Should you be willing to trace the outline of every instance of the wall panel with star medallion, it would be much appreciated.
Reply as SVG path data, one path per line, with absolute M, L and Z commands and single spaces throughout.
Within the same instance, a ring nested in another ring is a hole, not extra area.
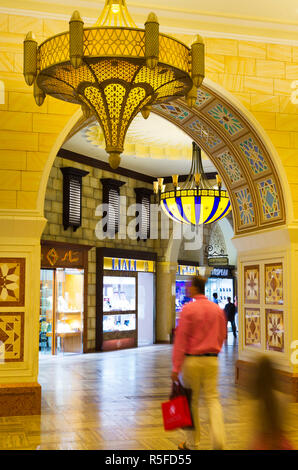
M 261 347 L 261 325 L 260 308 L 245 308 L 245 344 L 249 346 L 254 346 Z
M 25 304 L 25 258 L 0 258 L 0 307 L 23 307 Z
M 250 265 L 244 267 L 244 303 L 248 303 L 259 304 L 260 302 L 260 272 L 259 265 Z
M 274 263 L 270 264 L 265 264 L 265 304 L 277 305 L 275 304 L 281 305 L 284 303 L 283 296 L 283 267 L 282 263 Z
M 266 309 L 266 349 L 280 352 L 284 352 L 284 315 L 283 311 L 271 309 Z

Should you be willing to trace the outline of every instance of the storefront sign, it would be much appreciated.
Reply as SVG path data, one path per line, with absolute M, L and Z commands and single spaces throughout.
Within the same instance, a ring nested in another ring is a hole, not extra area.
M 224 277 L 224 278 L 228 277 L 232 277 L 231 270 L 228 268 L 215 268 L 212 270 L 211 277 Z
M 225 257 L 219 256 L 217 257 L 208 257 L 208 265 L 211 266 L 219 266 L 228 265 L 229 263 L 228 257 Z
M 77 248 L 74 249 L 67 246 L 63 247 L 59 246 L 41 245 L 41 267 L 82 267 L 84 264 L 84 251 Z
M 176 274 L 179 275 L 188 276 L 192 276 L 199 275 L 199 268 L 198 266 L 182 265 L 178 265 Z
M 147 260 L 140 260 L 120 258 L 114 258 L 104 257 L 104 270 L 122 271 L 145 272 L 155 272 L 155 262 Z

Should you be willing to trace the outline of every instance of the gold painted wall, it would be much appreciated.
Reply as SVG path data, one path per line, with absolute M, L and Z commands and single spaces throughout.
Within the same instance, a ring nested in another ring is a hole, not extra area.
M 0 78 L 5 84 L 5 103 L 0 105 L 0 209 L 33 209 L 37 207 L 37 197 L 41 176 L 50 151 L 60 133 L 78 107 L 48 97 L 40 108 L 36 105 L 32 96 L 32 89 L 25 84 L 22 72 L 23 56 L 22 52 L 24 35 L 30 30 L 34 32 L 39 43 L 49 36 L 68 29 L 68 23 L 63 21 L 25 17 L 14 15 L 0 15 Z M 298 105 L 291 103 L 291 83 L 298 78 L 298 47 L 223 39 L 206 38 L 206 76 L 236 96 L 255 117 L 268 134 L 276 148 L 284 165 L 290 185 L 294 203 L 295 217 L 298 217 L 298 165 L 296 157 L 298 150 Z M 188 35 L 179 38 L 190 44 L 192 38 Z
M 0 208 L 34 209 L 41 175 L 49 151 L 71 115 L 78 107 L 47 97 L 43 106 L 39 108 L 32 97 L 32 89 L 25 84 L 22 73 L 22 45 L 25 34 L 30 30 L 34 32 L 39 43 L 48 36 L 67 29 L 67 22 L 10 15 L 0 15 L 0 78 L 5 84 L 5 103 L 0 105 Z M 277 149 L 287 172 L 295 205 L 295 216 L 298 216 L 298 167 L 295 163 L 295 157 L 298 151 L 298 106 L 290 103 L 291 83 L 298 78 L 298 47 L 248 42 L 224 39 L 216 39 L 206 38 L 206 76 L 231 92 L 252 112 L 269 135 Z M 191 41 L 189 37 L 182 37 L 187 42 Z

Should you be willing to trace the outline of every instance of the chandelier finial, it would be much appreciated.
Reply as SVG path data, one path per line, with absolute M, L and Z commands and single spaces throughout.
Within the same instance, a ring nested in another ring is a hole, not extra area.
M 110 26 L 131 27 L 136 27 L 136 25 L 132 19 L 128 11 L 125 0 L 106 0 L 104 8 L 100 16 L 94 26 L 98 27 L 103 26 Z
M 71 18 L 69 22 L 69 51 L 70 61 L 73 67 L 77 68 L 81 65 L 84 52 L 84 33 L 83 26 L 84 28 L 84 23 L 78 11 L 74 11 Z

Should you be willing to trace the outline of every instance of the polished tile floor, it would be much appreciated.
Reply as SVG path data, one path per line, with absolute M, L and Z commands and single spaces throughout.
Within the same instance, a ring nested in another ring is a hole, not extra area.
M 162 450 L 175 450 L 183 437 L 182 430 L 167 432 L 163 429 L 160 403 L 167 400 L 170 389 L 171 352 L 172 345 L 156 345 L 143 348 L 95 354 L 62 356 L 63 357 L 41 357 L 39 379 L 43 392 L 41 417 L 35 416 L 0 418 L 0 449 L 25 449 L 58 450 L 62 449 L 93 450 L 98 449 L 139 450 L 143 449 Z M 234 363 L 237 356 L 237 345 L 231 336 L 220 354 L 220 394 L 224 412 L 227 437 L 227 449 L 247 449 L 253 433 L 254 413 L 249 395 L 234 385 Z M 288 433 L 294 444 L 298 449 L 298 404 L 289 404 Z M 200 414 L 202 429 L 201 449 L 210 449 L 207 414 L 202 400 Z

